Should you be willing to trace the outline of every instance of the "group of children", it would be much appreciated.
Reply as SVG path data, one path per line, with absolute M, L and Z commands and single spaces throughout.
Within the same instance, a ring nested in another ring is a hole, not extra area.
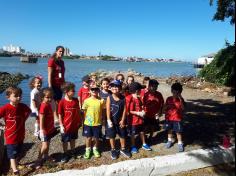
M 142 149 L 149 151 L 153 150 L 146 142 L 146 135 L 150 132 L 149 139 L 151 140 L 154 132 L 159 129 L 159 118 L 165 112 L 165 122 L 164 127 L 168 132 L 168 141 L 165 148 L 170 148 L 173 144 L 173 130 L 177 135 L 179 152 L 185 151 L 182 140 L 182 113 L 184 109 L 184 100 L 181 95 L 182 87 L 180 83 L 174 83 L 171 88 L 172 96 L 167 98 L 165 104 L 162 94 L 157 91 L 159 82 L 146 76 L 143 81 L 144 86 L 135 81 L 133 76 L 128 76 L 126 84 L 124 81 L 124 75 L 118 74 L 114 80 L 106 78 L 102 79 L 100 87 L 94 75 L 91 77 L 87 76 L 83 77 L 82 82 L 83 86 L 78 90 L 78 98 L 74 98 L 75 90 L 75 84 L 66 81 L 61 88 L 64 94 L 64 98 L 55 104 L 53 98 L 53 92 L 51 88 L 42 88 L 42 77 L 38 76 L 34 77 L 30 82 L 31 92 L 31 99 L 30 108 L 26 105 L 20 102 L 21 100 L 22 90 L 17 87 L 9 87 L 6 91 L 6 96 L 10 103 L 0 107 L 0 118 L 4 117 L 5 123 L 5 141 L 7 150 L 7 154 L 10 160 L 11 166 L 15 175 L 20 174 L 17 167 L 19 154 L 24 141 L 25 131 L 25 122 L 29 116 L 36 118 L 34 135 L 38 137 L 42 144 L 39 153 L 37 161 L 32 165 L 38 169 L 48 157 L 50 141 L 57 133 L 57 129 L 54 125 L 54 119 L 58 116 L 63 150 L 63 156 L 60 162 L 67 162 L 71 156 L 76 157 L 75 150 L 75 140 L 78 139 L 78 131 L 81 126 L 85 140 L 86 149 L 83 157 L 89 160 L 92 156 L 97 157 L 101 156 L 99 149 L 100 138 L 104 138 L 109 139 L 111 150 L 111 158 L 116 159 L 121 155 L 130 158 L 132 154 L 138 153 L 135 137 L 139 136 L 142 143 Z M 120 150 L 116 150 L 115 140 L 118 134 L 121 146 Z M 127 140 L 129 136 L 131 149 L 128 149 Z M 105 130 L 105 136 L 102 131 L 103 126 Z M 68 144 L 70 144 L 70 150 L 68 150 Z

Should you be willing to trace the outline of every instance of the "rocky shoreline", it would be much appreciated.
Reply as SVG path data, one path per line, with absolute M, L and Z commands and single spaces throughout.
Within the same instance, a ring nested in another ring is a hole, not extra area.
M 156 79 L 161 83 L 165 83 L 169 85 L 173 84 L 173 83 L 177 82 L 181 83 L 184 87 L 192 89 L 197 89 L 206 92 L 220 95 L 229 96 L 235 96 L 235 89 L 230 87 L 222 86 L 217 85 L 213 83 L 207 82 L 202 78 L 199 78 L 195 76 L 177 76 L 163 77 L 159 77 L 151 76 L 152 79 Z M 118 72 L 99 70 L 90 74 L 96 74 L 99 81 L 103 78 L 106 77 L 111 78 L 111 79 L 115 77 L 116 74 L 121 73 L 126 77 L 129 75 L 133 75 L 135 78 L 135 80 L 141 83 L 145 75 L 142 74 L 131 69 L 130 69 L 127 71 Z
M 28 75 L 24 75 L 20 73 L 12 74 L 5 72 L 0 72 L 0 92 L 1 94 L 4 90 L 5 91 L 6 88 L 10 86 L 17 86 L 21 81 L 25 79 L 29 79 L 30 76 Z

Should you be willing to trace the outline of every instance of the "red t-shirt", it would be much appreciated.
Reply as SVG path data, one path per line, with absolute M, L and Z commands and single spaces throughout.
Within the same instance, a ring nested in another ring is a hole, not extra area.
M 80 97 L 80 101 L 81 105 L 82 106 L 85 100 L 90 97 L 90 95 L 89 88 L 87 88 L 81 87 L 78 92 L 78 97 Z
M 143 119 L 140 117 L 129 113 L 129 112 L 132 111 L 136 111 L 141 112 L 142 110 L 142 103 L 140 98 L 135 98 L 131 95 L 130 95 L 126 97 L 126 111 L 128 112 L 129 114 L 127 118 L 128 122 L 128 124 L 133 126 L 138 125 L 142 125 L 143 123 Z
M 53 70 L 52 75 L 52 86 L 59 87 L 60 89 L 61 85 L 65 82 L 64 76 L 65 74 L 65 70 L 64 61 L 62 60 L 56 60 L 52 58 L 51 57 L 48 61 L 48 67 L 52 67 Z
M 145 93 L 147 93 L 148 91 L 148 89 L 144 88 L 146 89 L 141 89 L 141 91 L 140 95 L 142 102 L 143 100 Z
M 74 98 L 73 97 L 72 101 L 67 101 L 66 99 L 62 99 L 59 103 L 58 108 L 58 113 L 64 118 L 62 118 L 64 129 L 65 127 L 65 133 L 74 133 L 78 132 L 78 129 L 82 122 L 79 111 L 80 109 L 78 99 Z
M 44 129 L 43 129 L 45 133 L 44 135 L 48 135 L 52 134 L 55 130 L 54 123 L 54 117 L 52 109 L 51 104 L 43 103 L 41 103 L 39 113 L 40 114 L 44 115 L 44 123 L 43 125 Z M 42 123 L 40 118 L 40 124 Z
M 143 100 L 144 105 L 144 109 L 146 113 L 146 117 L 151 118 L 155 118 L 155 115 L 160 112 L 161 108 L 163 107 L 164 101 L 163 97 L 161 93 L 157 91 L 153 93 L 152 93 L 148 91 L 148 92 L 145 93 Z
M 25 136 L 25 123 L 27 119 L 31 112 L 30 108 L 26 105 L 22 103 L 19 103 L 16 107 L 10 104 L 7 104 L 0 108 L 0 118 L 2 117 L 4 118 L 6 127 L 5 132 L 5 136 L 6 144 L 18 144 L 23 143 Z
M 166 120 L 175 121 L 181 121 L 183 116 L 183 110 L 181 106 L 181 102 L 179 98 L 169 97 L 168 97 L 166 101 L 166 112 L 165 116 Z

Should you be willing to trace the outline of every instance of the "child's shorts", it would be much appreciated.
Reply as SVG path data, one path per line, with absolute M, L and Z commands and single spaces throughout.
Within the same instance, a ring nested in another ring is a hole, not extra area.
M 118 134 L 120 138 L 126 138 L 127 136 L 127 131 L 126 127 L 122 128 L 120 128 L 119 124 L 113 124 L 113 127 L 109 128 L 108 127 L 106 124 L 106 135 L 107 137 L 112 139 L 116 137 L 117 133 Z
M 53 91 L 54 95 L 54 100 L 57 101 L 61 100 L 63 95 L 63 93 L 60 87 L 59 89 L 58 87 L 52 86 Z
M 19 143 L 21 144 L 10 144 L 6 145 L 7 151 L 7 155 L 9 159 L 17 159 L 15 158 L 19 157 L 20 154 L 23 146 L 23 143 Z
M 31 113 L 30 116 L 31 117 L 37 119 L 35 120 L 39 120 L 39 119 L 36 113 Z
M 146 117 L 144 120 L 144 126 L 146 127 L 150 127 L 151 126 L 155 127 L 155 131 L 161 130 L 160 129 L 159 119 L 152 118 Z
M 130 126 L 128 130 L 130 136 L 133 136 L 138 135 L 142 132 L 144 132 L 144 128 L 143 125 L 132 125 L 134 126 Z
M 90 137 L 99 138 L 101 133 L 102 125 L 96 126 L 90 126 L 84 125 L 83 132 L 83 136 L 88 137 Z
M 50 134 L 46 135 L 42 140 L 39 135 L 38 138 L 41 142 L 50 142 L 52 138 L 56 136 L 58 133 L 58 131 L 56 130 Z
M 183 126 L 181 121 L 165 121 L 164 128 L 166 130 L 171 130 L 177 133 L 182 133 L 183 131 Z
M 67 133 L 61 134 L 61 141 L 64 143 L 72 141 L 70 140 L 74 140 L 78 139 L 78 132 L 76 133 Z

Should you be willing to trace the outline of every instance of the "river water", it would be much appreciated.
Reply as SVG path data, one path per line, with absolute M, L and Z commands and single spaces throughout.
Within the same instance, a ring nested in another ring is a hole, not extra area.
M 115 71 L 127 71 L 128 69 L 132 69 L 145 75 L 150 76 L 167 77 L 173 75 L 196 75 L 196 70 L 194 69 L 192 64 L 188 63 L 162 63 L 140 62 L 134 62 L 112 61 L 108 61 L 86 60 L 64 60 L 65 62 L 66 71 L 65 76 L 67 81 L 70 81 L 76 84 L 76 91 L 81 85 L 81 78 L 85 75 L 92 72 L 102 69 L 102 70 Z M 36 64 L 24 63 L 20 62 L 19 57 L 0 57 L 0 72 L 18 73 L 27 74 L 33 76 L 39 74 L 43 76 L 44 78 L 43 86 L 47 86 L 47 59 L 39 59 Z M 28 84 L 29 80 L 23 80 L 19 86 L 23 91 L 22 102 L 28 104 L 30 99 L 30 91 Z M 0 106 L 8 102 L 5 97 L 5 92 L 0 95 Z

